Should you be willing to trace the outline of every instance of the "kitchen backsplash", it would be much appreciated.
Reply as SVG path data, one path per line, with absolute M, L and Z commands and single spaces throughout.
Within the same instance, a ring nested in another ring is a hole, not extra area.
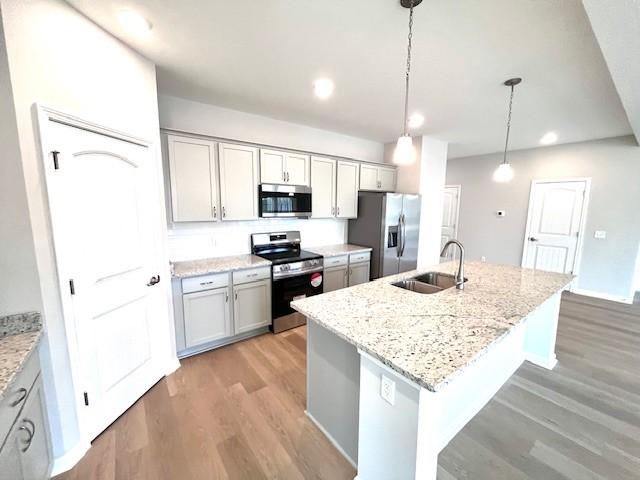
M 253 221 L 233 221 L 216 224 L 199 224 L 195 223 L 172 225 L 169 230 L 169 255 L 171 261 L 176 261 L 250 253 L 251 248 L 250 241 L 250 235 L 254 233 L 291 230 L 300 230 L 303 249 L 315 246 L 345 243 L 347 239 L 347 220 L 326 219 L 302 219 L 298 220 L 278 219 L 261 219 Z

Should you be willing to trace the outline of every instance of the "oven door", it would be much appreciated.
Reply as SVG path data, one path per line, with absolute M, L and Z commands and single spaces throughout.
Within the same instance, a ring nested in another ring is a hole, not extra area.
M 304 186 L 276 185 L 270 184 L 261 184 L 259 187 L 259 213 L 260 217 L 309 217 L 311 214 L 311 188 Z
M 290 303 L 295 300 L 323 293 L 323 272 L 319 271 L 286 278 L 274 279 L 272 283 L 272 317 L 274 321 L 274 328 L 277 328 L 277 319 L 291 314 L 295 312 L 290 306 Z

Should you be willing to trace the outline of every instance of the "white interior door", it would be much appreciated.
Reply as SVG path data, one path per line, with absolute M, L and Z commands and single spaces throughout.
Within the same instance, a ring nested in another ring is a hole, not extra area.
M 461 186 L 457 185 L 453 186 L 445 186 L 444 192 L 443 209 L 441 236 L 441 249 L 450 239 L 457 239 L 458 231 L 459 204 L 460 200 Z M 457 255 L 457 250 L 450 247 L 444 257 L 441 257 L 442 261 L 449 261 L 454 259 Z
M 522 263 L 524 267 L 563 273 L 570 273 L 575 271 L 576 260 L 581 239 L 581 232 L 587 199 L 588 179 L 566 181 L 534 181 L 532 185 Z
M 163 287 L 169 279 L 162 278 L 163 283 L 152 281 L 162 261 L 156 233 L 158 200 L 157 179 L 151 153 L 147 147 L 50 121 L 46 127 L 47 143 L 57 151 L 57 167 L 46 158 L 47 182 L 58 268 L 63 300 L 73 318 L 71 322 L 75 330 L 81 382 L 88 399 L 88 405 L 80 410 L 84 433 L 93 439 L 129 407 L 163 376 L 169 326 L 166 317 L 166 292 Z

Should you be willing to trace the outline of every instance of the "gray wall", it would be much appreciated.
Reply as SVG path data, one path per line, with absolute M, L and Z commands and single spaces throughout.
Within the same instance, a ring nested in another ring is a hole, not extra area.
M 477 259 L 485 255 L 488 262 L 520 265 L 521 261 L 531 181 L 535 179 L 561 179 L 573 177 L 592 177 L 592 183 L 578 283 L 577 288 L 628 299 L 632 288 L 635 260 L 640 239 L 640 148 L 631 136 L 511 152 L 509 158 L 517 175 L 509 184 L 499 184 L 492 181 L 491 174 L 501 160 L 501 154 L 449 159 L 446 184 L 462 184 L 460 211 L 459 237 L 466 247 L 469 259 Z M 594 230 L 607 230 L 607 238 L 603 240 L 594 239 Z M 494 213 L 500 209 L 506 210 L 506 217 L 498 218 Z

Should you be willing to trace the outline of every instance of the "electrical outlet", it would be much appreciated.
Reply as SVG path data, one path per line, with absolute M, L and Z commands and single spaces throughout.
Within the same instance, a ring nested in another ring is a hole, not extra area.
M 390 404 L 393 405 L 395 404 L 395 381 L 389 378 L 384 375 L 381 375 L 381 389 L 380 394 L 382 398 Z
M 600 230 L 596 230 L 594 234 L 594 238 L 597 239 L 606 239 L 607 232 L 605 231 Z
M 485 256 L 481 256 L 481 262 L 486 262 L 486 258 Z

